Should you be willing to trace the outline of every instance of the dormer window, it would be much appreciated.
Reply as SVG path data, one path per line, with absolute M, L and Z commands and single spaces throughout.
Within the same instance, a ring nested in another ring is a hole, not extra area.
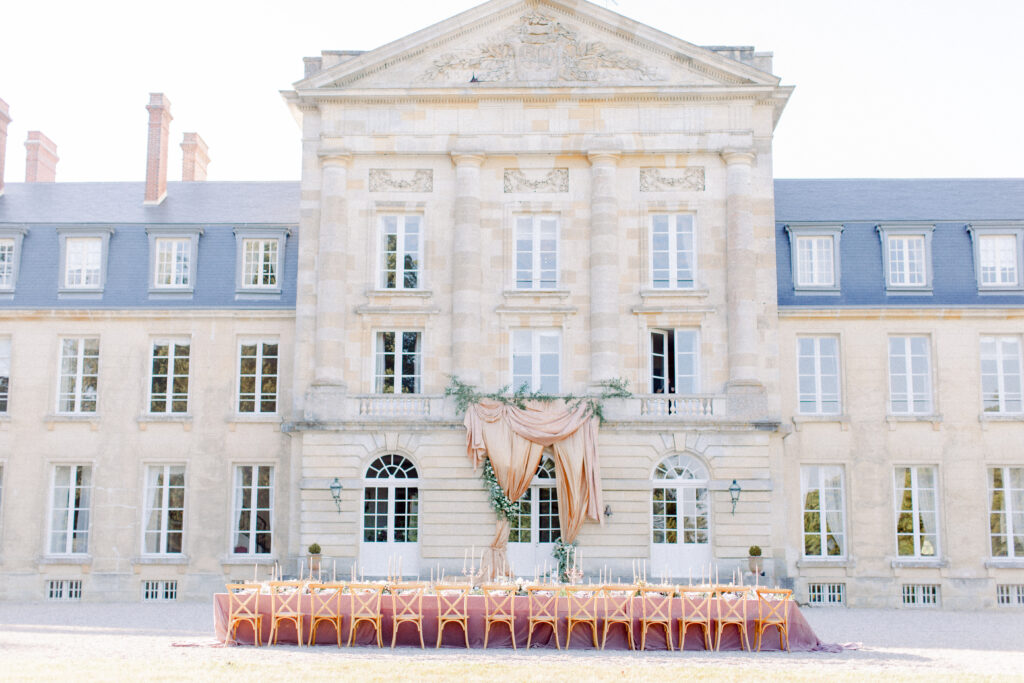
M 0 229 L 0 293 L 13 293 L 17 283 L 23 238 L 27 231 L 23 228 L 8 227 Z
M 190 228 L 179 226 L 151 226 L 146 229 L 149 240 L 150 268 L 150 282 L 149 293 L 151 297 L 179 297 L 183 295 L 187 298 L 194 291 L 199 237 L 204 233 L 201 227 Z
M 1024 270 L 1024 253 L 1021 248 L 1024 241 L 1024 225 L 1004 224 L 978 224 L 967 226 L 972 238 L 976 278 L 979 291 L 1019 291 L 1023 289 L 1022 274 Z
M 907 225 L 893 226 L 879 225 L 877 228 L 880 235 L 887 293 L 931 293 L 933 280 L 931 250 L 933 225 Z
M 113 228 L 58 227 L 61 268 L 60 272 L 59 293 L 62 297 L 86 296 L 101 295 L 105 286 L 108 256 L 109 239 L 113 232 Z
M 286 239 L 291 231 L 285 227 L 248 227 L 235 229 L 237 248 L 237 276 L 236 298 L 276 298 L 280 296 L 282 288 Z
M 839 246 L 843 225 L 808 224 L 800 225 L 786 225 L 791 245 L 791 264 L 794 290 L 798 292 L 831 292 L 838 293 L 840 288 Z

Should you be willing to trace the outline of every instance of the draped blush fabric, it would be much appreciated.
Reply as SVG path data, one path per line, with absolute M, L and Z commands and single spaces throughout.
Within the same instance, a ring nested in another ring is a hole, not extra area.
M 476 468 L 485 456 L 489 458 L 497 480 L 508 499 L 516 501 L 527 491 L 537 470 L 545 447 L 553 447 L 558 497 L 561 537 L 568 544 L 575 539 L 586 517 L 602 522 L 600 514 L 602 503 L 597 445 L 598 419 L 588 413 L 587 405 L 582 403 L 570 409 L 563 401 L 546 403 L 530 402 L 522 409 L 496 401 L 486 399 L 467 408 L 464 424 L 467 429 L 467 453 Z M 499 576 L 499 568 L 507 572 L 507 546 L 508 524 L 499 521 L 499 527 L 482 567 L 487 576 Z

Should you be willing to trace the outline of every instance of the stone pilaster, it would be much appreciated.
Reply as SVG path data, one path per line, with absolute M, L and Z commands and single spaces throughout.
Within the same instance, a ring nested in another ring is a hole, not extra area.
M 758 370 L 757 286 L 751 191 L 752 166 L 755 156 L 753 150 L 729 150 L 721 153 L 726 164 L 727 184 L 727 300 L 728 324 L 729 389 L 743 391 L 743 387 L 755 389 L 761 386 Z
M 481 294 L 482 278 L 480 222 L 481 205 L 480 190 L 480 171 L 484 156 L 478 152 L 452 152 L 452 158 L 456 171 L 452 265 L 452 310 L 451 329 L 452 374 L 471 384 L 478 385 L 481 380 L 479 353 L 481 329 Z
M 618 205 L 616 195 L 618 152 L 597 151 L 588 153 L 591 169 L 590 280 L 590 386 L 595 389 L 603 382 L 616 378 L 621 374 L 621 361 L 618 349 L 619 343 L 619 271 L 618 267 L 619 245 Z

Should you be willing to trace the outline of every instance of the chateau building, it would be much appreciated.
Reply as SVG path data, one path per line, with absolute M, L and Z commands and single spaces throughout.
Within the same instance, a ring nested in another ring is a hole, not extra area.
M 42 134 L 30 134 L 27 182 L 0 185 L 0 599 L 202 599 L 231 579 L 267 575 L 275 562 L 295 574 L 309 544 L 322 545 L 326 569 L 383 577 L 400 562 L 405 575 L 460 574 L 466 553 L 492 544 L 495 516 L 466 452 L 466 429 L 446 387 L 453 376 L 486 392 L 522 387 L 547 394 L 595 394 L 617 379 L 628 380 L 632 397 L 607 401 L 598 440 L 603 511 L 576 537 L 587 573 L 629 576 L 638 560 L 652 577 L 678 579 L 745 569 L 750 545 L 764 549 L 766 580 L 794 586 L 800 601 L 857 606 L 931 605 L 974 608 L 1024 604 L 1024 471 L 1021 348 L 1024 320 L 1024 180 L 774 180 L 772 134 L 792 90 L 772 74 L 771 55 L 746 47 L 698 47 L 581 0 L 495 0 L 370 52 L 330 51 L 305 61 L 305 75 L 283 97 L 302 127 L 303 165 L 299 183 L 205 182 L 206 146 L 195 133 L 185 133 L 183 182 L 166 181 L 171 105 L 163 94 L 150 97 L 146 183 L 55 183 L 56 146 Z M 560 531 L 558 472 L 545 457 L 510 529 L 508 558 L 521 576 L 547 564 Z M 0 102 L 0 143 L 11 112 Z

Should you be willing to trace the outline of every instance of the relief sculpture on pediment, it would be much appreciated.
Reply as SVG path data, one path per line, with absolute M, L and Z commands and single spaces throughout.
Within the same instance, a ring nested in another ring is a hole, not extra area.
M 496 35 L 486 42 L 472 48 L 444 54 L 434 60 L 430 68 L 422 75 L 421 80 L 462 80 L 481 82 L 506 82 L 511 81 L 534 82 L 552 81 L 585 82 L 630 80 L 639 81 L 665 80 L 655 68 L 646 65 L 638 59 L 598 41 L 590 42 L 581 40 L 577 34 L 552 18 L 535 11 L 521 17 L 519 24 Z

